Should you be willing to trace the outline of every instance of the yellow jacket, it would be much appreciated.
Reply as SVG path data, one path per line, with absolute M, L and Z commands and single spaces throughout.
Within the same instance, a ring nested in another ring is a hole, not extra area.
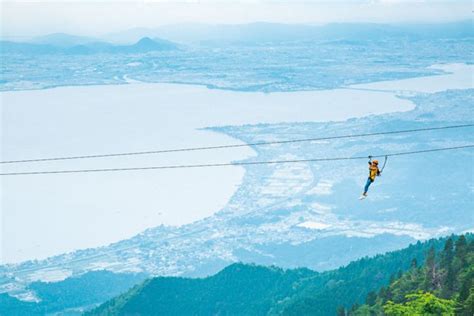
M 373 164 L 374 163 L 369 163 L 369 178 L 373 181 L 376 179 L 374 178 L 380 174 L 380 172 L 378 168 L 377 165 Z

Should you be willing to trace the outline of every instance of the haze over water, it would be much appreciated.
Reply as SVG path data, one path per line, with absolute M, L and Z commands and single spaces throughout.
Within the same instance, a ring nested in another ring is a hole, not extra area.
M 437 92 L 449 89 L 465 89 L 471 87 L 470 78 L 473 66 L 455 65 L 441 67 L 452 74 L 354 86 L 349 89 L 270 93 L 211 90 L 201 86 L 143 83 L 114 86 L 68 87 L 30 91 L 2 92 L 3 132 L 3 160 L 137 151 L 240 143 L 231 137 L 202 129 L 207 127 L 267 123 L 319 121 L 341 121 L 351 118 L 413 109 L 413 102 L 395 96 L 401 90 Z M 170 170 L 135 172 L 11 177 L 3 178 L 3 198 L 4 241 L 3 262 L 17 262 L 29 259 L 46 257 L 75 249 L 99 246 L 130 237 L 150 227 L 161 225 L 182 225 L 210 216 L 222 208 L 242 181 L 244 170 L 239 166 L 226 168 Z M 2 166 L 2 172 L 37 170 L 58 170 L 210 163 L 223 163 L 241 160 L 253 155 L 253 150 L 245 147 L 236 149 L 133 157 L 71 161 L 44 164 L 39 163 Z M 30 192 L 28 200 L 23 197 L 26 191 Z

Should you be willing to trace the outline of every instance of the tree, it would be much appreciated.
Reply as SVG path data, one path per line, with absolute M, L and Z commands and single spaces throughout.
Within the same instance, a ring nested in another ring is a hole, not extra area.
M 377 297 L 377 295 L 375 291 L 370 291 L 367 295 L 366 300 L 366 304 L 370 306 L 371 306 L 375 305 Z
M 451 297 L 454 291 L 455 281 L 455 272 L 453 267 L 454 251 L 454 244 L 452 239 L 453 238 L 449 237 L 446 242 L 443 250 L 441 254 L 440 267 L 443 271 L 442 281 L 441 288 L 441 297 L 446 298 Z
M 468 245 L 468 252 L 472 254 L 473 252 L 474 254 L 474 240 L 471 240 Z
M 396 278 L 395 274 L 392 274 L 390 275 L 389 284 L 392 284 L 396 279 Z
M 346 316 L 346 310 L 344 306 L 339 306 L 337 309 L 337 316 Z
M 445 316 L 453 315 L 466 316 L 474 316 L 474 241 L 470 235 L 468 240 L 464 235 L 458 238 L 454 237 L 446 239 L 443 250 L 437 253 L 434 251 L 440 247 L 431 247 L 425 254 L 425 262 L 423 266 L 417 267 L 416 261 L 413 260 L 411 269 L 395 280 L 392 278 L 390 284 L 386 287 L 381 287 L 375 299 L 370 292 L 366 299 L 366 304 L 352 312 L 351 316 L 393 315 L 398 316 L 426 316 L 430 315 Z M 374 300 L 376 304 L 370 305 Z
M 452 239 L 451 237 L 446 240 L 446 241 L 444 248 L 441 254 L 440 268 L 442 269 L 446 269 L 446 270 L 451 266 L 454 256 L 454 244 Z
M 458 298 L 461 302 L 466 301 L 471 293 L 471 291 L 474 286 L 474 280 L 473 282 L 474 276 L 474 269 L 467 274 L 465 278 L 462 279 L 461 284 L 459 290 L 459 296 Z
M 397 304 L 390 301 L 384 305 L 384 313 L 388 316 L 426 316 L 430 315 L 455 316 L 455 302 L 452 300 L 441 299 L 430 293 L 419 292 L 415 294 L 410 294 L 406 296 L 408 301 L 403 304 Z
M 455 290 L 456 279 L 456 275 L 453 267 L 451 266 L 450 265 L 444 273 L 444 275 L 441 290 L 441 297 L 446 298 L 450 298 L 454 292 Z
M 360 308 L 360 305 L 357 303 L 355 303 L 351 308 L 349 312 L 349 315 L 353 315 L 354 312 L 359 308 Z
M 385 287 L 381 287 L 379 291 L 379 292 L 378 296 L 383 300 L 381 301 L 386 302 L 387 300 L 387 289 Z
M 474 312 L 474 286 L 470 289 L 470 293 L 469 295 L 462 306 L 460 312 L 459 310 L 459 315 L 466 316 L 472 316 Z
M 454 257 L 457 262 L 457 269 L 459 269 L 463 267 L 466 263 L 467 256 L 468 252 L 468 246 L 467 241 L 464 235 L 461 235 L 458 239 L 455 244 L 455 253 Z
M 353 316 L 368 316 L 372 315 L 371 308 L 367 305 L 361 305 L 363 306 L 359 306 L 356 310 L 352 311 L 351 311 L 350 315 Z
M 425 280 L 424 285 L 423 287 L 425 291 L 431 291 L 435 290 L 437 286 L 436 263 L 436 253 L 434 248 L 435 247 L 431 246 L 426 257 L 425 266 Z

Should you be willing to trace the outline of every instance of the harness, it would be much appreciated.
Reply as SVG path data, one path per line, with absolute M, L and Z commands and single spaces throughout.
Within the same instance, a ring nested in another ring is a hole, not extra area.
M 382 173 L 386 165 L 388 158 L 387 154 L 386 156 L 385 154 L 384 161 L 383 165 L 379 172 Z M 372 160 L 372 156 L 370 155 L 368 157 L 370 162 Z

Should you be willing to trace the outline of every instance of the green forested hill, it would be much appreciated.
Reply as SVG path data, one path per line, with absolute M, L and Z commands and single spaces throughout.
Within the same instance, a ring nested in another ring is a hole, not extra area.
M 447 239 L 438 239 L 412 245 L 405 249 L 370 258 L 364 258 L 339 269 L 323 273 L 319 273 L 304 269 L 285 270 L 273 267 L 265 267 L 242 264 L 233 264 L 215 275 L 200 279 L 162 277 L 151 279 L 92 311 L 87 315 L 274 315 L 278 314 L 291 315 L 335 315 L 339 305 L 349 307 L 354 304 L 363 304 L 368 294 L 372 293 L 405 276 L 403 272 L 409 270 L 414 261 L 422 265 L 426 254 L 430 252 L 441 252 Z M 466 241 L 468 250 L 472 252 L 473 242 Z M 473 239 L 469 234 L 468 239 Z
M 341 307 L 338 314 L 359 316 L 366 315 L 410 316 L 415 315 L 441 315 L 445 316 L 454 315 L 470 316 L 474 315 L 474 241 L 468 241 L 465 236 L 455 239 L 448 238 L 442 251 L 438 252 L 433 248 L 428 251 L 424 265 L 420 267 L 414 259 L 409 271 L 394 278 L 387 287 L 383 287 L 377 292 L 370 292 L 366 299 L 366 303 L 360 307 L 355 306 L 348 312 Z
M 47 315 L 55 315 L 60 312 L 67 311 L 66 315 L 76 315 L 80 314 L 82 310 L 95 306 L 99 303 L 112 298 L 129 289 L 146 278 L 144 274 L 113 273 L 108 271 L 92 271 L 85 274 L 75 277 L 68 278 L 62 281 L 56 282 L 32 282 L 27 289 L 31 290 L 40 301 L 38 303 L 22 301 L 5 293 L 0 293 L 0 316 L 24 316 Z
M 161 315 L 202 315 L 223 314 L 242 315 L 257 314 L 261 315 L 267 313 L 273 306 L 293 292 L 292 285 L 302 279 L 314 277 L 317 273 L 304 269 L 287 271 L 277 268 L 269 268 L 257 266 L 240 264 L 233 264 L 214 276 L 203 279 L 169 278 L 154 278 L 135 288 L 129 292 L 103 305 L 91 314 L 109 315 L 120 314 Z

